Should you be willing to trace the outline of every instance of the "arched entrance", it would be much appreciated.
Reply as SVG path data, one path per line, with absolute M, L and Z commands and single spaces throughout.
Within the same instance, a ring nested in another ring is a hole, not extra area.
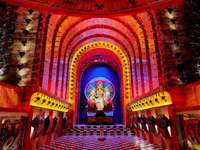
M 77 116 L 78 112 L 77 107 L 80 94 L 81 81 L 81 77 L 85 69 L 89 66 L 93 64 L 102 63 L 108 64 L 110 66 L 118 73 L 120 81 L 121 98 L 121 102 L 122 106 L 123 116 L 126 116 L 127 110 L 127 105 L 130 101 L 131 97 L 131 82 L 129 73 L 130 73 L 129 63 L 128 59 L 125 54 L 121 49 L 114 45 L 110 43 L 102 41 L 97 41 L 99 42 L 93 42 L 85 45 L 80 48 L 76 52 L 73 56 L 70 62 L 70 72 L 68 78 L 69 76 L 69 84 L 67 84 L 68 93 L 68 101 L 71 105 L 69 107 L 75 111 L 75 115 L 74 124 L 75 126 L 77 122 Z M 125 126 L 127 119 L 126 121 L 126 117 L 124 117 L 123 119 L 123 123 Z
M 79 99 L 77 107 L 77 118 L 77 124 L 86 124 L 87 122 L 87 117 L 86 119 L 87 113 L 86 107 L 87 105 L 87 99 L 84 92 L 85 88 L 90 81 L 98 77 L 101 77 L 106 79 L 110 81 L 113 85 L 115 89 L 115 94 L 112 100 L 113 105 L 114 107 L 113 111 L 114 115 L 114 123 L 119 124 L 123 124 L 123 119 L 121 103 L 121 99 L 120 82 L 119 77 L 116 71 L 111 67 L 109 65 L 100 63 L 101 64 L 94 64 L 88 67 L 83 73 L 81 78 L 81 82 Z

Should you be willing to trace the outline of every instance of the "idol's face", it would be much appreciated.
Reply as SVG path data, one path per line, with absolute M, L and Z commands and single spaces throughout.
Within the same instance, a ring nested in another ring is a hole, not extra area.
M 102 85 L 100 83 L 97 87 L 98 89 L 102 89 Z

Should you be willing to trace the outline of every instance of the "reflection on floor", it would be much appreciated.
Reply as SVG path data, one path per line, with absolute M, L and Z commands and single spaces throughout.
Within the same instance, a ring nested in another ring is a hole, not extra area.
M 153 144 L 150 144 L 149 142 L 142 139 L 136 136 L 106 136 L 106 140 L 104 141 L 100 141 L 97 139 L 101 136 L 63 136 L 59 138 L 58 138 L 49 144 L 46 144 L 40 147 L 39 150 L 164 150 Z

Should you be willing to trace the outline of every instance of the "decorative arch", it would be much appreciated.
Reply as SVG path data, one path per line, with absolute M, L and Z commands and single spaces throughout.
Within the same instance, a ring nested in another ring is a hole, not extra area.
M 130 16 L 124 16 L 113 18 L 83 18 L 66 16 L 56 15 L 52 15 L 48 29 L 47 43 L 45 51 L 45 56 L 49 61 L 45 61 L 43 81 L 44 88 L 67 101 L 70 96 L 68 90 L 69 86 L 70 70 L 72 59 L 77 49 L 86 45 L 91 42 L 106 41 L 115 45 L 122 50 L 128 61 L 129 75 L 131 94 L 131 99 L 136 98 L 149 91 L 159 86 L 158 78 L 157 63 L 156 59 L 157 55 L 156 37 L 154 35 L 153 29 L 151 23 L 150 16 L 148 12 Z M 87 57 L 83 59 L 79 58 L 76 60 L 82 60 L 81 67 L 77 73 L 80 78 L 80 70 L 89 66 L 94 63 L 94 60 L 98 57 L 103 60 L 102 62 L 112 66 L 113 69 L 118 67 L 108 56 L 104 52 L 103 55 Z M 119 74 L 122 76 L 119 68 L 117 69 Z M 53 22 L 57 23 L 53 26 Z M 82 61 L 88 59 L 90 61 Z
M 125 108 L 125 106 L 130 102 L 131 96 L 131 91 L 129 69 L 129 65 L 127 57 L 124 53 L 120 48 L 116 46 L 111 43 L 103 41 L 98 41 L 96 42 L 92 42 L 83 46 L 77 50 L 75 54 L 74 54 L 70 63 L 70 71 L 68 81 L 69 84 L 68 89 L 68 101 L 71 105 L 71 107 L 74 111 L 75 109 L 75 118 L 74 125 L 76 122 L 76 117 L 77 113 L 76 106 L 78 99 L 78 88 L 77 84 L 78 78 L 77 70 L 78 64 L 82 55 L 91 50 L 100 48 L 105 49 L 109 51 L 112 51 L 117 56 L 121 63 L 121 90 L 122 100 L 123 110 L 127 110 Z M 123 111 L 124 115 L 126 114 L 125 111 Z M 125 118 L 123 121 L 125 125 Z
M 78 67 L 77 65 L 78 71 L 79 76 L 82 76 L 82 74 L 86 68 L 90 66 L 91 64 L 100 63 L 106 63 L 106 64 L 111 66 L 118 74 L 119 75 L 121 74 L 120 70 L 121 66 L 121 62 L 120 61 L 116 55 L 116 54 L 111 51 L 109 51 L 106 49 L 101 49 L 97 48 L 99 49 L 93 49 L 82 55 L 79 62 L 78 63 Z
M 90 0 L 86 1 L 80 0 L 69 0 L 71 1 L 65 0 L 26 0 L 28 1 L 20 0 L 2 0 L 4 1 L 11 4 L 15 5 L 19 5 L 30 9 L 38 10 L 42 12 L 45 12 L 59 14 L 63 14 L 75 16 L 96 17 L 112 16 L 115 17 L 119 15 L 125 15 L 138 13 L 143 12 L 149 10 L 156 9 L 170 5 L 183 1 L 181 0 L 136 0 L 132 1 L 118 0 L 104 0 L 98 1 Z

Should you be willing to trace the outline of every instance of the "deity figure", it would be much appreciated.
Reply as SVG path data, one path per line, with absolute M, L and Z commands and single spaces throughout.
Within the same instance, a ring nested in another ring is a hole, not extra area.
M 90 99 L 90 106 L 93 107 L 94 107 L 95 103 L 96 105 L 95 98 L 96 93 L 95 89 L 92 89 L 91 91 L 91 95 L 89 101 Z
M 97 85 L 96 98 L 95 99 L 97 110 L 103 110 L 104 106 L 104 96 L 103 85 L 100 81 Z
M 92 107 L 96 106 L 97 110 L 99 111 L 104 109 L 104 106 L 107 106 L 107 104 L 112 104 L 112 100 L 114 96 L 114 87 L 111 82 L 103 78 L 100 79 L 102 80 L 96 80 L 96 82 L 91 82 L 86 86 L 85 90 L 85 94 L 88 100 L 88 104 Z
M 111 98 L 110 100 L 110 95 L 109 88 L 105 88 L 104 91 L 104 105 L 106 105 L 110 102 Z

